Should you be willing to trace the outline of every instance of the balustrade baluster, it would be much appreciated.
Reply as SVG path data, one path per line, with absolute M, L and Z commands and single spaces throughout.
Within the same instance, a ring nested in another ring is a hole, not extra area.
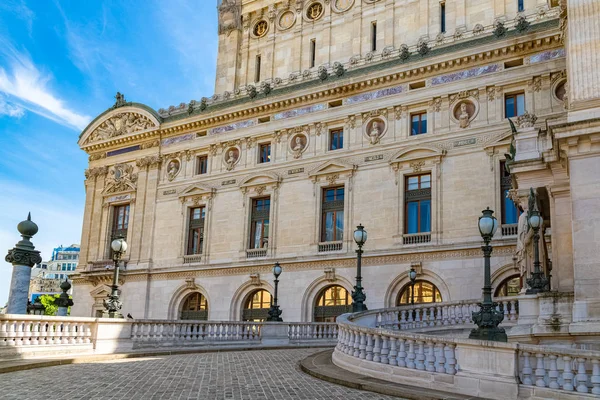
M 405 345 L 406 341 L 405 339 L 398 339 L 399 345 L 399 349 L 397 359 L 397 365 L 400 367 L 406 367 L 407 365 L 406 360 L 407 354 Z
M 446 346 L 446 361 L 447 359 L 446 367 L 446 373 L 451 375 L 455 375 L 456 371 L 455 367 L 456 365 L 455 350 L 456 345 L 451 343 Z
M 400 330 L 406 329 L 407 324 L 407 320 L 406 316 L 407 312 L 404 310 L 401 311 L 400 324 Z
M 352 348 L 354 340 L 354 332 L 349 330 L 348 329 L 347 334 L 346 345 L 344 351 L 345 355 L 346 354 L 352 355 L 353 350 Z M 351 351 L 352 349 L 352 353 Z
M 592 391 L 591 389 L 592 394 L 600 395 L 600 361 L 597 359 L 592 359 L 592 363 L 593 367 L 592 372 L 591 382 L 593 386 Z
M 549 383 L 548 387 L 552 389 L 559 389 L 560 387 L 559 382 L 558 384 L 559 372 L 557 366 L 557 356 L 555 355 L 549 355 L 550 363 L 549 369 L 548 373 Z
M 390 336 L 389 340 L 390 344 L 390 348 L 388 356 L 388 361 L 390 365 L 395 366 L 397 365 L 397 355 L 398 355 L 396 338 Z
M 535 385 L 539 387 L 546 387 L 546 383 L 544 379 L 546 374 L 545 368 L 544 365 L 544 354 L 542 353 L 538 353 L 534 356 L 536 356 L 537 362 L 535 372 L 536 380 Z
M 584 358 L 577 358 L 576 360 L 578 364 L 578 372 L 576 376 L 577 384 L 576 391 L 582 393 L 588 393 L 587 380 L 587 375 L 585 367 L 585 363 L 586 359 Z
M 517 320 L 516 305 L 516 301 L 515 300 L 511 300 L 510 302 L 509 300 L 510 307 L 509 320 L 513 321 L 516 320 Z
M 40 323 L 36 321 L 37 322 L 32 322 L 31 333 L 31 337 L 30 339 L 31 345 L 38 345 L 39 343 L 39 327 Z
M 381 335 L 381 363 L 384 364 L 389 364 L 389 360 L 388 356 L 389 352 L 389 338 L 385 335 Z
M 436 364 L 435 368 L 436 372 L 441 373 L 446 373 L 445 366 L 446 360 L 444 347 L 445 349 L 445 344 L 443 343 L 439 343 L 435 345 L 438 347 L 438 354 L 436 358 Z
M 437 306 L 436 309 L 436 318 L 435 325 L 438 326 L 442 325 L 443 324 L 442 319 L 442 308 L 441 306 Z
M 380 358 L 381 349 L 380 345 L 381 345 L 380 339 L 380 335 L 376 334 L 374 336 L 373 334 L 374 340 L 373 352 L 373 356 L 372 360 L 377 363 L 381 362 L 381 356 Z
M 409 346 L 407 358 L 407 368 L 413 369 L 417 368 L 415 362 L 416 356 L 414 348 L 414 341 L 412 340 L 407 340 L 407 342 Z
M 574 375 L 572 372 L 571 357 L 567 356 L 564 356 L 563 359 L 563 390 L 569 391 L 573 391 L 574 387 L 572 382 Z
M 428 347 L 428 352 L 426 358 L 426 370 L 430 372 L 435 372 L 436 370 L 434 363 L 435 364 L 434 344 L 432 341 L 428 341 L 427 343 Z
M 373 359 L 373 336 L 370 334 L 365 334 L 361 332 L 360 334 L 361 336 L 361 344 L 359 358 L 369 360 L 367 361 L 372 361 Z
M 523 357 L 523 366 L 522 373 L 523 377 L 522 379 L 522 383 L 526 385 L 533 385 L 533 382 L 531 377 L 532 375 L 532 368 L 530 362 L 530 353 L 528 352 L 524 352 L 522 353 Z
M 421 370 L 425 370 L 425 365 L 424 360 L 425 362 L 424 345 L 424 341 L 419 340 L 417 343 L 418 345 L 416 359 L 416 369 Z
M 443 306 L 442 308 L 443 312 L 442 325 L 446 326 L 449 325 L 449 311 L 448 306 Z
M 364 335 L 363 333 L 355 332 L 354 337 L 355 335 L 354 348 L 353 357 L 359 358 L 360 352 L 360 350 L 361 336 Z

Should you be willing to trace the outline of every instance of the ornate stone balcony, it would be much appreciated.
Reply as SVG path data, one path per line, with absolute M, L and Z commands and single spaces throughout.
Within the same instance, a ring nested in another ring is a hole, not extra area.
M 183 258 L 183 263 L 185 264 L 198 263 L 202 261 L 202 254 L 195 254 L 191 255 L 184 255 Z
M 425 233 L 409 234 L 404 234 L 403 237 L 403 244 L 406 245 L 423 244 L 432 242 L 431 241 L 431 235 L 430 231 Z
M 518 232 L 518 224 L 503 224 L 501 227 L 501 232 L 503 237 L 516 236 Z
M 318 245 L 318 251 L 319 253 L 328 252 L 338 251 L 342 250 L 343 242 L 341 241 L 332 241 L 328 242 L 320 242 Z
M 257 249 L 247 249 L 246 252 L 246 258 L 249 259 L 259 258 L 266 257 L 267 255 L 268 248 L 259 248 Z

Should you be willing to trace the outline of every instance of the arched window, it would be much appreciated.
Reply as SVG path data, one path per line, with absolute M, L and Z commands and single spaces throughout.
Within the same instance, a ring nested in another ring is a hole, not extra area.
M 344 287 L 337 285 L 333 285 L 325 288 L 320 292 L 316 299 L 313 318 L 315 322 L 335 322 L 336 317 L 345 313 L 352 312 L 352 299 L 348 291 Z
M 208 303 L 206 299 L 200 292 L 195 292 L 188 295 L 184 300 L 183 305 L 181 311 L 180 319 L 185 320 L 208 320 Z
M 250 293 L 245 301 L 242 318 L 243 321 L 250 321 L 259 322 L 267 320 L 269 310 L 271 305 L 271 294 L 267 291 L 263 289 L 260 289 Z
M 519 275 L 515 275 L 509 277 L 503 281 L 497 286 L 494 297 L 514 296 L 518 295 L 522 287 L 521 283 L 521 279 Z
M 425 281 L 416 281 L 414 287 L 414 303 L 427 303 L 442 302 L 442 297 L 437 287 L 432 283 Z M 403 287 L 398 297 L 397 305 L 410 304 L 412 303 L 412 284 L 409 283 Z

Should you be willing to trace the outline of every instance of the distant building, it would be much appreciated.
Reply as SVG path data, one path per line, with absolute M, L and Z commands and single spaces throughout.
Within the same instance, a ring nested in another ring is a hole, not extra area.
M 76 270 L 79 260 L 80 246 L 77 244 L 73 244 L 68 247 L 60 246 L 53 249 L 52 255 L 50 260 L 41 263 L 32 268 L 29 293 L 30 301 L 32 302 L 38 297 L 44 294 L 57 294 L 61 293 L 60 284 L 63 281 Z

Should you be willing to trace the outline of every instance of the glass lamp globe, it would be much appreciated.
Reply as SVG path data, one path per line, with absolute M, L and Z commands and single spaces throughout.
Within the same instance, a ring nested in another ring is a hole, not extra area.
M 114 252 L 117 253 L 122 253 L 126 251 L 127 249 L 127 244 L 124 239 L 120 238 L 116 239 L 114 239 L 111 243 L 111 247 Z
M 543 220 L 538 210 L 532 210 L 529 215 L 528 221 L 531 228 L 535 229 L 539 229 L 541 227 Z
M 414 268 L 411 268 L 410 272 L 409 270 L 409 278 L 413 283 L 416 279 L 417 273 L 415 269 Z
M 356 243 L 360 246 L 362 246 L 367 240 L 367 232 L 362 225 L 361 223 L 354 232 L 354 239 Z
M 273 273 L 276 278 L 282 273 L 282 269 L 278 262 L 276 263 L 273 268 Z
M 483 210 L 483 215 L 479 219 L 478 225 L 481 236 L 485 238 L 488 237 L 492 237 L 495 233 L 498 227 L 497 219 L 493 215 L 493 211 L 488 208 L 485 210 Z

